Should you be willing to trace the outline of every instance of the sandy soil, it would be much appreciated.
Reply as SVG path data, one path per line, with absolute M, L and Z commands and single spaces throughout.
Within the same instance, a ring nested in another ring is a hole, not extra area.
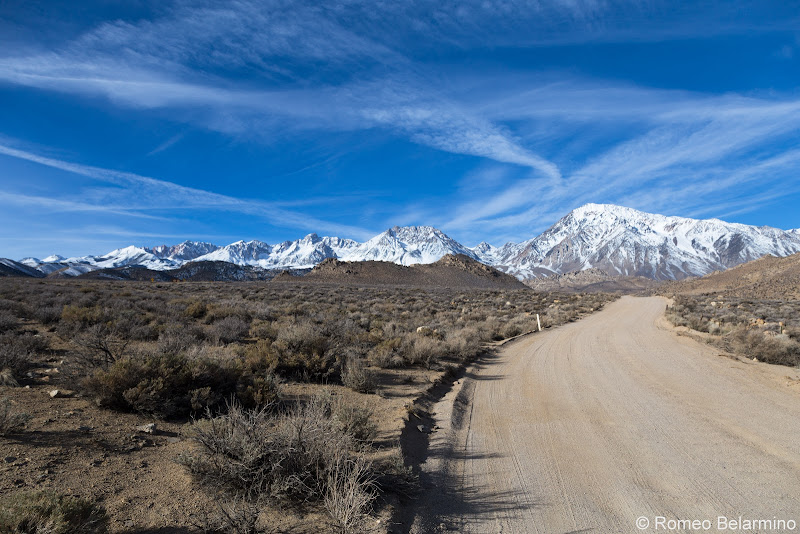
M 33 416 L 27 429 L 19 433 L 0 437 L 0 494 L 45 490 L 97 500 L 106 510 L 110 519 L 110 532 L 176 534 L 201 532 L 206 516 L 216 513 L 214 498 L 194 484 L 185 469 L 174 460 L 181 454 L 192 451 L 192 442 L 188 438 L 190 423 L 160 421 L 135 414 L 121 413 L 98 408 L 91 399 L 67 392 L 67 396 L 51 398 L 49 392 L 60 387 L 55 374 L 41 378 L 28 388 L 0 386 L 0 398 L 9 398 L 15 410 Z M 391 455 L 396 451 L 408 413 L 405 406 L 424 393 L 442 373 L 423 369 L 408 370 L 381 370 L 379 376 L 379 395 L 363 395 L 339 386 L 328 386 L 335 394 L 344 396 L 353 402 L 366 402 L 373 409 L 378 430 L 375 459 Z M 277 510 L 265 512 L 267 521 L 276 532 L 290 532 L 296 534 L 329 532 L 329 522 L 321 510 L 312 507 L 300 515 Z M 390 493 L 377 503 L 376 531 L 384 531 L 397 497 Z M 320 389 L 319 385 L 291 383 L 284 386 L 285 398 L 305 398 Z M 157 425 L 153 434 L 136 431 L 138 427 L 152 422 Z
M 433 435 L 421 482 L 428 490 L 419 501 L 414 522 L 401 530 L 419 533 L 445 531 L 483 533 L 656 532 L 655 518 L 711 520 L 715 532 L 718 517 L 800 521 L 800 377 L 797 370 L 725 357 L 713 348 L 676 334 L 663 318 L 665 299 L 624 297 L 600 312 L 578 322 L 509 343 L 499 354 L 478 364 L 434 409 L 440 430 Z M 650 523 L 649 528 L 637 529 L 636 520 L 643 515 Z M 745 527 L 736 532 L 756 532 Z

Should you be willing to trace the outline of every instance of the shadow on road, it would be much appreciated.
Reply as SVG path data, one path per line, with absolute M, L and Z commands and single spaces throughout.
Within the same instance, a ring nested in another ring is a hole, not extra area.
M 476 461 L 500 458 L 499 454 L 473 454 L 453 449 L 453 443 L 442 447 L 431 448 L 428 433 L 420 432 L 420 428 L 433 429 L 434 421 L 431 411 L 434 405 L 448 394 L 457 383 L 464 382 L 454 404 L 451 424 L 453 428 L 460 428 L 464 423 L 470 401 L 469 397 L 475 381 L 502 380 L 506 375 L 487 373 L 497 361 L 497 354 L 492 352 L 480 356 L 470 364 L 468 371 L 465 365 L 446 381 L 436 385 L 418 402 L 401 435 L 401 446 L 415 473 L 419 476 L 420 492 L 413 498 L 404 499 L 401 507 L 395 512 L 390 533 L 409 534 L 416 521 L 420 532 L 461 531 L 460 518 L 466 515 L 481 517 L 511 516 L 539 504 L 520 503 L 512 493 L 495 491 L 488 487 L 467 485 L 456 475 L 445 472 L 426 473 L 419 467 L 430 459 L 469 460 Z

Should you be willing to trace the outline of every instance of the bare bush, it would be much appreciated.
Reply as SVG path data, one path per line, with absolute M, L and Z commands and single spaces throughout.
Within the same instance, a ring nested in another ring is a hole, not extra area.
M 38 353 L 46 349 L 47 345 L 46 339 L 40 336 L 30 335 L 21 335 L 11 333 L 0 335 L 0 371 L 5 371 L 9 373 L 10 378 L 17 381 L 23 380 L 27 372 L 35 366 L 34 360 Z M 12 381 L 7 379 L 9 385 L 13 385 Z
M 72 342 L 79 348 L 83 361 L 91 367 L 97 366 L 105 368 L 122 358 L 131 340 L 120 333 L 112 324 L 104 323 L 97 323 L 77 332 L 72 338 Z
M 178 458 L 198 482 L 219 496 L 219 521 L 230 531 L 248 533 L 258 531 L 258 509 L 266 505 L 296 506 L 308 502 L 322 502 L 340 532 L 357 532 L 363 524 L 377 492 L 370 462 L 364 459 L 357 437 L 366 427 L 360 417 L 355 417 L 327 391 L 312 397 L 308 402 L 283 414 L 267 409 L 249 411 L 236 404 L 229 405 L 227 414 L 195 422 L 192 429 L 192 438 L 196 445 L 195 451 Z
M 31 419 L 31 416 L 25 413 L 16 412 L 11 406 L 11 402 L 7 399 L 2 399 L 0 402 L 0 435 L 4 435 L 21 431 Z
M 377 489 L 371 463 L 362 457 L 349 458 L 344 455 L 340 455 L 335 460 L 328 473 L 327 486 L 324 498 L 324 507 L 333 521 L 335 530 L 341 534 L 351 534 L 362 533 L 367 530 L 366 520 L 377 495 Z
M 0 334 L 13 331 L 17 329 L 19 325 L 17 317 L 8 310 L 4 309 L 0 309 Z
M 374 393 L 377 387 L 377 381 L 374 373 L 369 370 L 362 359 L 356 355 L 351 355 L 346 362 L 342 376 L 342 381 L 345 386 L 355 391 L 362 393 Z
M 182 353 L 201 342 L 202 331 L 198 331 L 198 329 L 180 325 L 173 324 L 168 326 L 158 337 L 157 350 L 162 353 L 166 354 L 173 353 Z
M 230 315 L 216 321 L 211 326 L 211 338 L 218 343 L 230 343 L 241 339 L 248 334 L 250 327 L 250 322 L 243 319 L 235 315 Z

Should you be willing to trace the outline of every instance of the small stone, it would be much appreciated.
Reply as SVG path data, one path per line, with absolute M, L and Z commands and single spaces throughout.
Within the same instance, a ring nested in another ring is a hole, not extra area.
M 427 426 L 423 425 L 417 425 L 417 428 L 419 432 L 424 433 L 430 433 L 431 431 Z
M 150 423 L 136 427 L 137 431 L 142 433 L 153 434 L 156 432 L 156 427 L 155 423 Z
M 179 443 L 182 440 L 178 437 L 174 437 L 170 436 L 172 437 L 167 437 L 167 442 L 171 444 Z
M 49 392 L 50 397 L 53 398 L 59 398 L 63 397 L 63 394 L 61 390 L 55 389 Z
M 13 456 L 8 456 L 4 458 L 5 463 L 13 463 L 17 458 Z

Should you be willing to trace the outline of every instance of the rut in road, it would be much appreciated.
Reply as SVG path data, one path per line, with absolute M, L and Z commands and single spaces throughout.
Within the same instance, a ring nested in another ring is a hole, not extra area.
M 709 519 L 716 523 L 718 516 L 800 521 L 800 389 L 797 370 L 725 358 L 711 347 L 677 335 L 663 317 L 666 299 L 623 297 L 600 312 L 578 322 L 517 340 L 463 378 L 461 390 L 452 392 L 435 406 L 437 423 L 443 430 L 433 435 L 422 479 L 427 489 L 417 507 L 411 531 L 421 533 L 448 530 L 471 533 L 655 532 L 655 528 L 637 530 L 636 518 Z

